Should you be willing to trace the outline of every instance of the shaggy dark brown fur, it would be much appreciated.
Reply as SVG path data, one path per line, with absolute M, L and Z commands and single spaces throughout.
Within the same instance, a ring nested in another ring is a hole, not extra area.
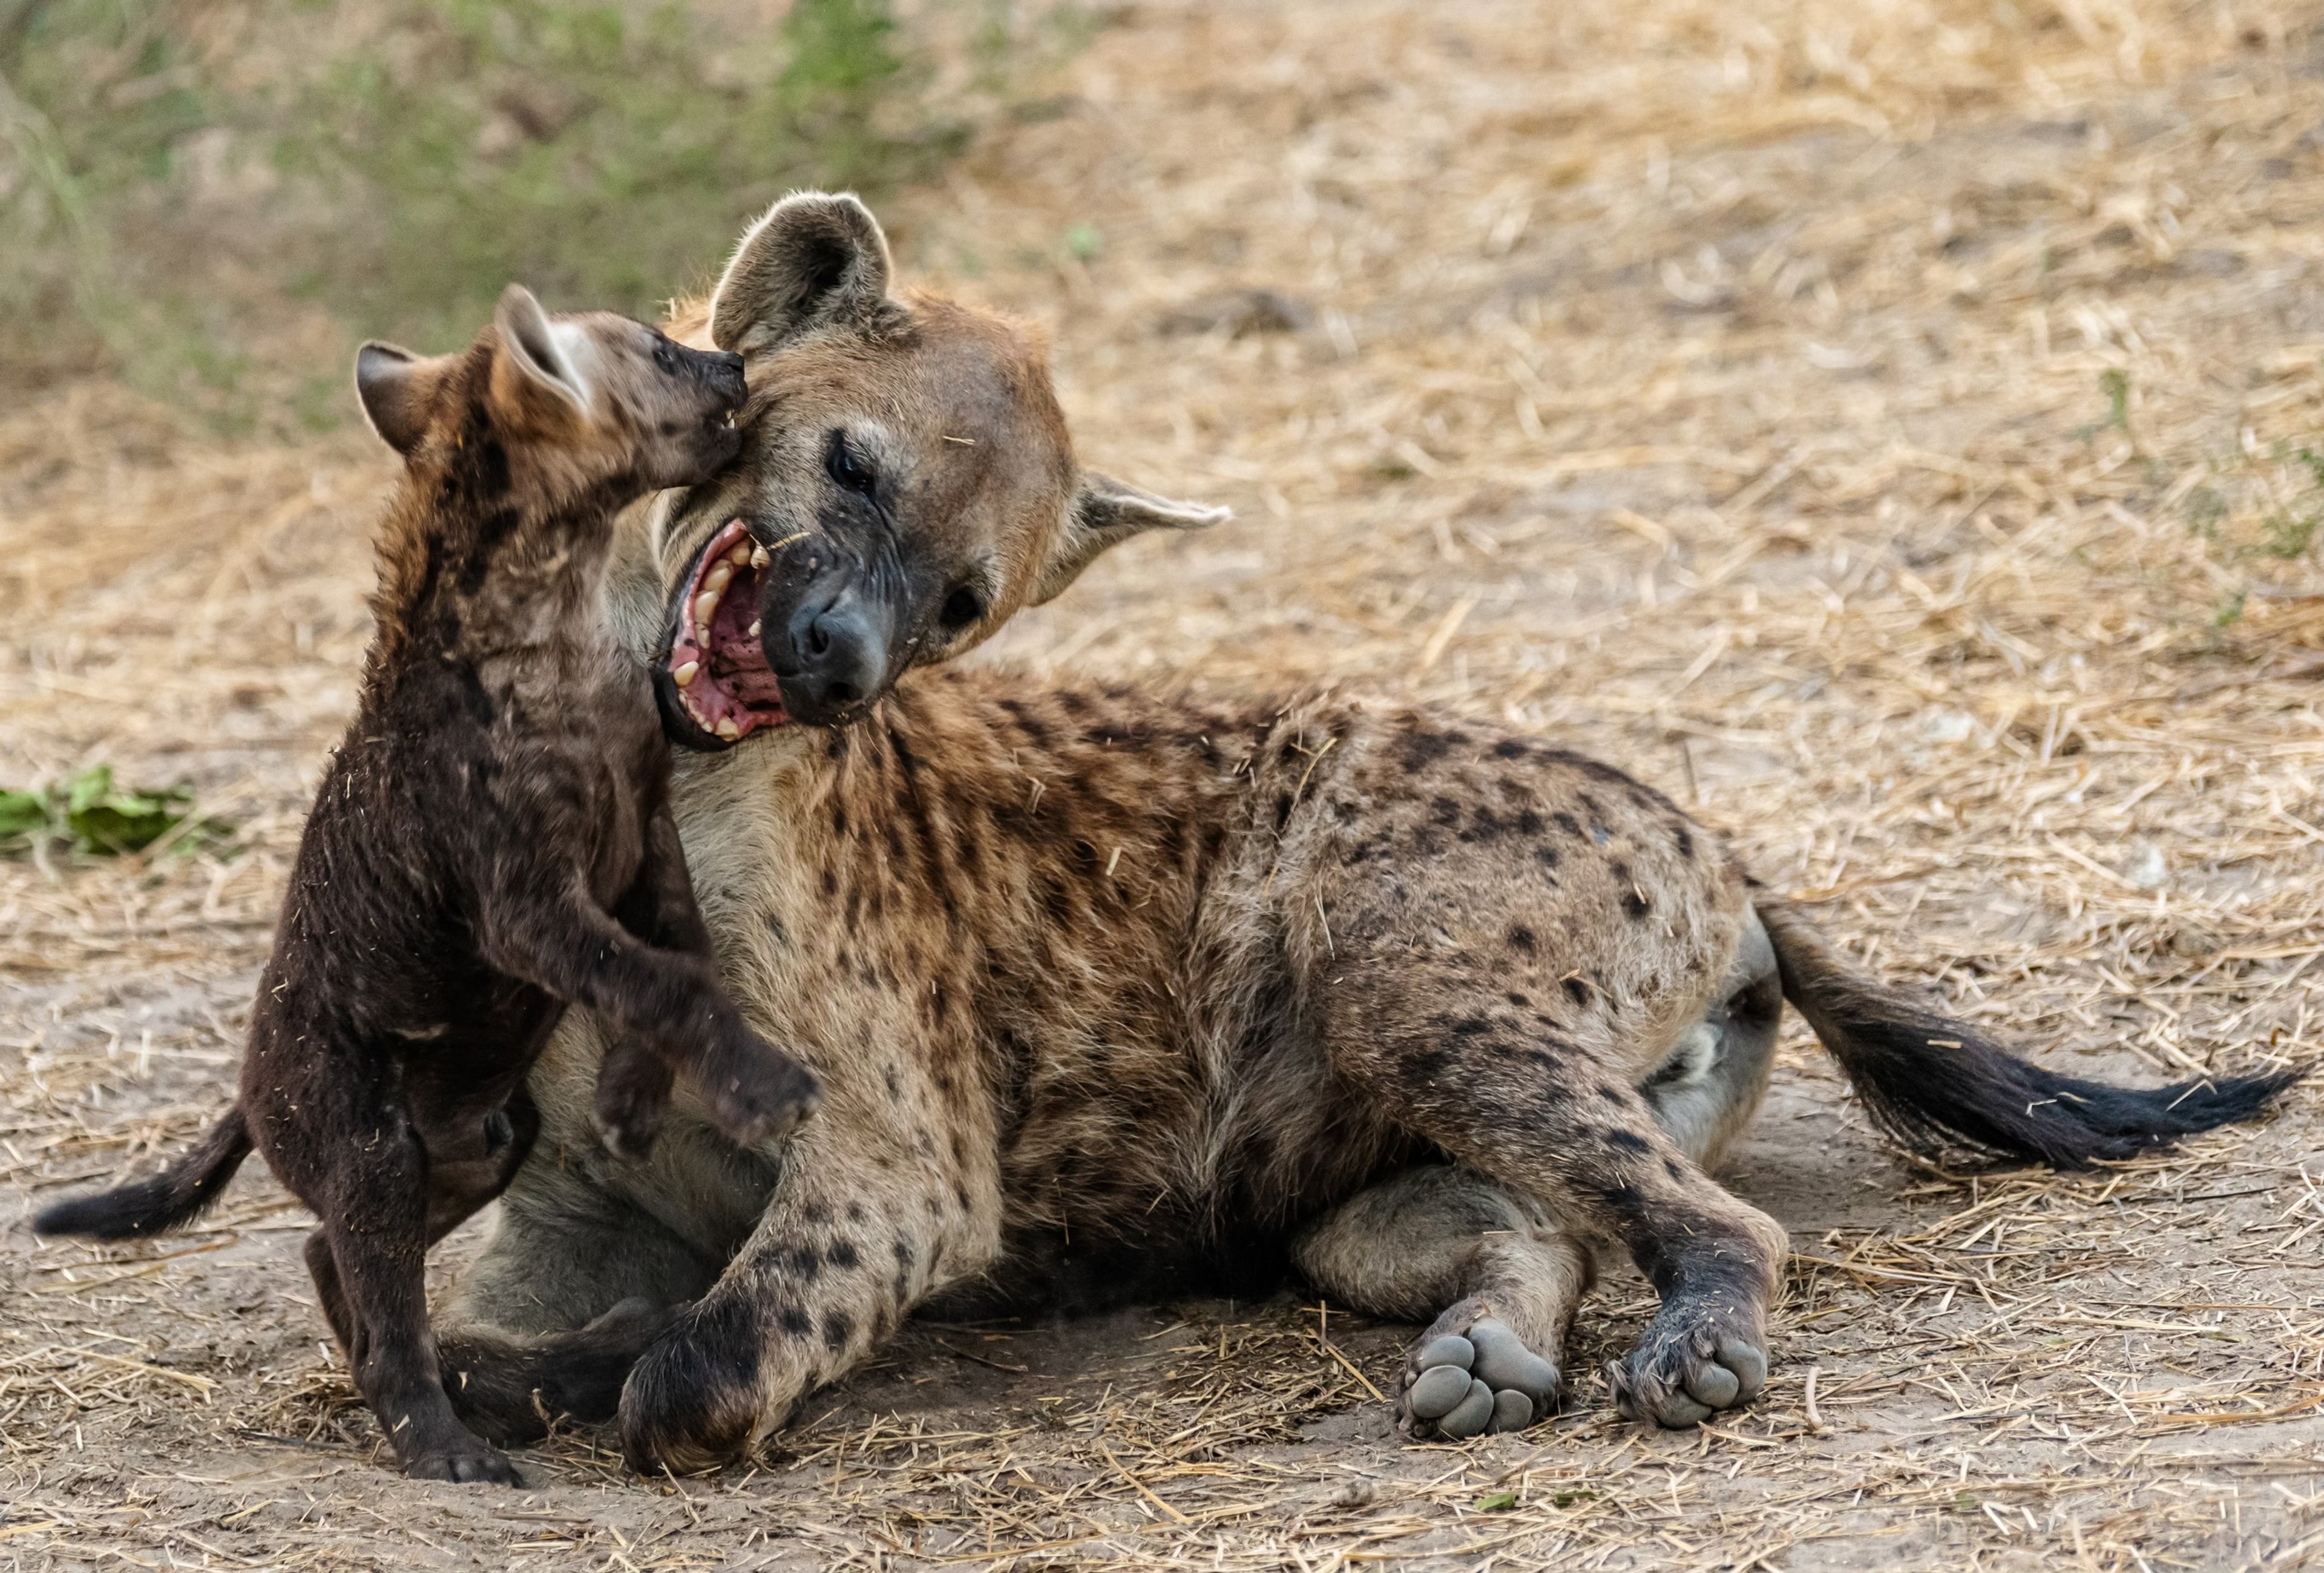
M 1677 1426 L 1752 1399 L 1766 1374 L 1766 1309 L 1788 1245 L 1781 1228 L 1709 1174 L 1764 1092 L 1784 998 L 1799 1004 L 1871 1106 L 1904 1133 L 2069 1163 L 2142 1148 L 2260 1107 L 2273 1079 L 2133 1093 L 2055 1078 L 1840 964 L 1794 911 L 1753 888 L 1729 849 L 1659 794 L 1609 766 L 1508 728 L 1305 695 L 1228 704 L 937 664 L 1061 588 L 1112 541 L 1214 518 L 1078 469 L 1034 345 L 1006 324 L 947 303 L 891 297 L 879 228 L 853 199 L 803 195 L 779 205 L 747 238 L 696 328 L 747 354 L 752 391 L 747 453 L 719 482 L 657 502 L 632 636 L 659 648 L 672 726 L 706 754 L 680 760 L 673 791 L 706 917 L 738 999 L 825 1078 L 826 1110 L 780 1148 L 736 1149 L 677 1117 L 645 1166 L 604 1156 L 589 1127 L 599 1041 L 577 1012 L 532 1078 L 545 1135 L 512 1185 L 445 1350 L 456 1402 L 495 1435 L 537 1433 L 542 1410 L 619 1418 L 632 1462 L 685 1469 L 732 1459 L 931 1299 L 1048 1307 L 1202 1280 L 1265 1283 L 1291 1265 L 1335 1303 L 1479 1337 L 1416 1345 L 1399 1411 L 1424 1435 L 1520 1422 L 1556 1402 L 1565 1327 L 1601 1245 L 1630 1254 L 1663 1294 L 1662 1309 L 1614 1376 L 1628 1413 Z M 1480 1365 L 1483 1407 L 1436 1412 L 1413 1384 L 1458 1348 L 1498 1345 L 1525 1357 Z M 740 546 L 748 569 L 708 581 Z
M 300 847 L 273 956 L 261 983 L 237 1106 L 197 1150 L 156 1180 L 51 1208 L 41 1230 L 120 1238 L 181 1223 L 214 1197 L 252 1144 L 321 1220 L 305 1253 L 326 1312 L 361 1390 L 412 1476 L 517 1483 L 509 1460 L 462 1426 L 446 1399 L 425 1305 L 422 1268 L 429 1246 L 499 1193 L 531 1148 L 540 1123 L 523 1079 L 568 1002 L 583 1002 L 629 1035 L 606 1067 L 622 1133 L 649 1139 L 675 1064 L 700 1082 L 713 1120 L 742 1142 L 781 1134 L 812 1105 L 814 1078 L 750 1030 L 718 981 L 667 803 L 668 756 L 643 671 L 613 639 L 602 603 L 614 514 L 646 489 L 705 481 L 735 455 L 740 358 L 679 347 L 647 327 L 604 313 L 554 319 L 512 286 L 493 324 L 466 354 L 428 361 L 375 345 L 358 356 L 358 389 L 377 430 L 408 461 L 383 530 L 376 634 L 356 717 L 324 780 Z

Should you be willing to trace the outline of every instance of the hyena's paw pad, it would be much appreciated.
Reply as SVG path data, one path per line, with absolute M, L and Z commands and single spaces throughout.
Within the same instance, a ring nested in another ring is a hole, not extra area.
M 1402 1406 L 1411 1430 L 1460 1441 L 1482 1433 L 1521 1430 L 1550 1411 L 1561 1385 L 1557 1367 L 1526 1346 L 1512 1329 L 1495 1318 L 1480 1318 L 1460 1332 L 1444 1333 L 1425 1339 L 1411 1358 Z
M 1768 1365 L 1764 1337 L 1754 1331 L 1709 1325 L 1665 1328 L 1665 1317 L 1658 1317 L 1636 1351 L 1609 1370 L 1609 1377 L 1621 1414 L 1675 1430 L 1696 1426 L 1716 1412 L 1748 1402 L 1765 1387 Z

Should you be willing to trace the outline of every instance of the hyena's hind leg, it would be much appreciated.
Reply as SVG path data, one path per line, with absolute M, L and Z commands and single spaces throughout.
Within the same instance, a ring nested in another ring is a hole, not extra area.
M 1517 1430 L 1553 1411 L 1563 1392 L 1562 1348 L 1575 1309 L 1595 1274 L 1587 1244 L 1563 1229 L 1538 1205 L 1518 1198 L 1471 1170 L 1432 1164 L 1406 1171 L 1358 1194 L 1308 1228 L 1294 1244 L 1294 1262 L 1316 1291 L 1365 1314 L 1430 1325 L 1407 1355 L 1397 1401 L 1398 1424 L 1405 1431 L 1462 1438 L 1488 1430 Z
M 1662 1296 L 1661 1309 L 1614 1379 L 1627 1413 L 1684 1427 L 1754 1397 L 1766 1377 L 1766 1313 L 1790 1244 L 1782 1226 L 1713 1182 L 1689 1148 L 1712 1146 L 1725 1121 L 1683 1117 L 1680 1093 L 1697 1086 L 1717 1105 L 1727 1030 L 1708 1016 L 1723 1001 L 1748 928 L 1749 902 L 1740 867 L 1668 800 L 1607 767 L 1526 740 L 1452 730 L 1424 735 L 1416 721 L 1351 749 L 1337 772 L 1317 771 L 1319 809 L 1286 840 L 1276 902 L 1315 1040 L 1331 1068 L 1407 1133 L 1545 1209 L 1574 1235 L 1622 1245 Z M 1651 1098 L 1644 1088 L 1676 1055 L 1681 1063 Z

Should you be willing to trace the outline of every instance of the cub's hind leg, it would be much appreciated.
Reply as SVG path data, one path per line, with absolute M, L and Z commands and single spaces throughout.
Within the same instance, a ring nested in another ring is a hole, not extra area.
M 1294 1244 L 1295 1263 L 1317 1291 L 1366 1314 L 1429 1325 L 1407 1356 L 1397 1398 L 1397 1422 L 1406 1432 L 1462 1438 L 1488 1430 L 1519 1430 L 1554 1411 L 1563 1391 L 1562 1347 L 1575 1309 L 1595 1273 L 1587 1244 L 1559 1226 L 1543 1208 L 1517 1197 L 1472 1170 L 1451 1165 L 1427 1165 L 1406 1171 L 1360 1193 L 1310 1226 Z

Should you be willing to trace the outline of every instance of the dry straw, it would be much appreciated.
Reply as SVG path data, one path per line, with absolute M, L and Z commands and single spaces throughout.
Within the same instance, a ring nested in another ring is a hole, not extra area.
M 2319 474 L 2324 86 L 2315 15 L 2292 5 L 2084 0 L 1407 5 L 1289 0 L 1128 11 L 1065 71 L 1057 101 L 890 215 L 908 269 L 1047 323 L 1084 452 L 1130 477 L 1236 504 L 1240 521 L 1204 539 L 1136 546 L 1005 638 L 1013 660 L 1231 689 L 1324 681 L 1517 720 L 1627 763 L 1733 833 L 1761 876 L 1803 897 L 1857 953 L 2080 1071 L 2154 1078 L 2316 1060 L 2324 972 Z M 252 1180 L 200 1231 L 124 1252 L 20 1244 L 0 1262 L 0 1555 L 25 1565 L 1030 1568 L 2305 1567 L 2324 1559 L 2324 1170 L 2312 1088 L 2273 1122 L 2090 1176 L 1960 1174 L 1888 1161 L 1797 1034 L 1736 1183 L 1794 1226 L 1798 1253 L 1766 1400 L 1693 1435 L 1645 1435 L 1611 1419 L 1597 1376 L 1651 1311 L 1627 1272 L 1590 1302 L 1576 1337 L 1574 1405 L 1551 1426 L 1460 1448 L 1400 1447 L 1383 1421 L 1402 1333 L 1309 1305 L 1194 1305 L 1057 1329 L 922 1328 L 747 1468 L 695 1481 L 629 1482 L 598 1434 L 565 1433 L 531 1457 L 543 1488 L 516 1496 L 411 1486 L 388 1477 L 294 1268 L 299 1216 Z M 0 1177 L 19 1206 L 180 1143 L 219 1106 L 306 789 L 353 693 L 380 460 L 353 437 L 296 452 L 219 446 L 95 384 L 24 397 L 0 417 L 0 782 L 114 761 L 127 780 L 189 779 L 244 831 L 237 855 L 0 871 Z

